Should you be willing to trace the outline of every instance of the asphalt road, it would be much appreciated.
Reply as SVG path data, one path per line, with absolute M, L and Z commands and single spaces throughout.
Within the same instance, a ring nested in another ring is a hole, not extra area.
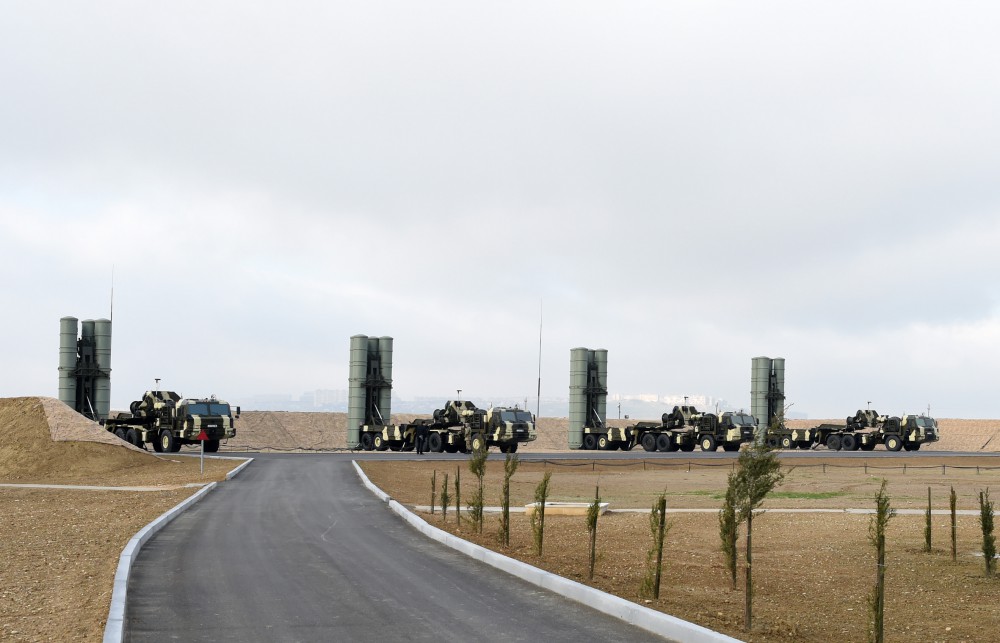
M 169 524 L 145 545 L 134 565 L 128 592 L 126 639 L 133 641 L 487 641 L 663 641 L 645 631 L 535 587 L 424 538 L 401 521 L 360 484 L 347 455 L 258 455 L 255 463 Z

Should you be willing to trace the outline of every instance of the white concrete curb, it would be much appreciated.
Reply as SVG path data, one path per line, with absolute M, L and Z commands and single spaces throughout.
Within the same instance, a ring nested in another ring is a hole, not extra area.
M 363 484 L 384 502 L 390 509 L 423 534 L 456 550 L 535 585 L 549 590 L 658 635 L 686 643 L 731 643 L 739 640 L 582 584 L 548 572 L 477 545 L 432 526 L 391 498 L 369 480 L 356 461 L 352 462 Z
M 144 527 L 128 541 L 119 558 L 119 562 L 114 579 L 110 610 L 103 638 L 104 643 L 119 643 L 123 640 L 126 611 L 127 587 L 131 568 L 141 548 L 150 538 L 184 511 L 205 497 L 218 484 L 214 482 L 207 485 L 191 496 L 169 510 Z M 254 460 L 251 458 L 227 474 L 226 478 L 231 479 Z

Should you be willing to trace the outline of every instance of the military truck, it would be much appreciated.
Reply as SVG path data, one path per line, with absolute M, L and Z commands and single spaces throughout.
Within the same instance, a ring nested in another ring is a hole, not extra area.
M 720 445 L 727 451 L 737 451 L 742 443 L 752 441 L 756 424 L 752 416 L 742 413 L 724 412 L 721 416 L 713 413 L 700 413 L 695 406 L 682 405 L 673 407 L 672 411 L 662 414 L 660 423 L 650 422 L 640 422 L 626 428 L 632 445 L 641 445 L 645 451 L 693 451 L 696 445 L 700 445 L 703 451 L 715 451 Z
M 156 452 L 178 452 L 183 444 L 199 444 L 199 437 L 203 432 L 208 437 L 204 441 L 205 452 L 218 452 L 221 440 L 235 437 L 234 417 L 239 418 L 240 408 L 236 407 L 234 416 L 232 406 L 213 395 L 209 398 L 195 399 L 184 398 L 174 391 L 146 391 L 141 400 L 131 402 L 129 413 L 121 413 L 104 421 L 105 428 L 120 438 L 140 448 L 145 448 L 145 444 L 151 444 Z
M 446 402 L 445 407 L 434 411 L 433 421 L 429 426 L 428 449 L 437 452 L 446 450 L 450 452 L 460 451 L 464 452 L 497 446 L 504 453 L 515 453 L 519 445 L 536 439 L 535 421 L 530 412 L 516 407 L 494 407 L 485 410 L 478 408 L 470 401 L 454 400 Z
M 807 449 L 822 445 L 832 450 L 859 450 L 870 451 L 880 444 L 884 444 L 887 450 L 895 452 L 904 449 L 908 451 L 918 450 L 922 444 L 939 440 L 937 424 L 934 419 L 926 416 L 906 415 L 902 418 L 880 415 L 875 409 L 857 410 L 854 415 L 846 418 L 844 425 L 834 424 L 823 424 L 807 429 L 789 429 L 783 425 L 769 430 L 767 439 L 769 445 L 775 448 L 796 448 Z
M 396 424 L 362 425 L 361 430 L 361 447 L 366 450 L 378 450 L 411 451 L 414 447 L 416 434 L 419 429 L 427 428 L 427 450 L 435 452 L 464 453 L 483 447 L 498 446 L 503 453 L 515 453 L 520 444 L 532 441 L 537 438 L 534 419 L 530 412 L 516 407 L 495 407 L 488 409 L 481 409 L 469 400 L 452 400 L 445 403 L 444 408 L 435 410 L 430 418 L 419 418 L 409 423 Z

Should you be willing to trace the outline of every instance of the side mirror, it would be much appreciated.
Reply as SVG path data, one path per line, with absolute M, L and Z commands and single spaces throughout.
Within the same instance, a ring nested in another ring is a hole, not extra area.
M 235 418 L 238 419 L 239 419 L 241 411 L 240 407 L 238 405 L 236 408 Z

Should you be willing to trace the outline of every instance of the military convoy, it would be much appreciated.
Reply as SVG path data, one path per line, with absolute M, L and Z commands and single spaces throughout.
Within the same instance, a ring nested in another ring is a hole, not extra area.
M 906 415 L 901 418 L 881 415 L 875 410 L 857 410 L 854 416 L 847 417 L 844 424 L 823 424 L 807 429 L 790 429 L 781 422 L 776 422 L 768 431 L 766 438 L 770 447 L 788 449 L 793 448 L 808 449 L 823 445 L 832 450 L 858 450 L 871 451 L 881 443 L 887 450 L 895 452 L 901 450 L 916 451 L 924 444 L 936 441 L 940 438 L 936 419 L 922 415 Z
M 489 409 L 480 409 L 472 402 L 465 400 L 449 400 L 442 409 L 434 410 L 431 418 L 422 418 L 404 424 L 366 423 L 360 427 L 360 447 L 365 450 L 378 450 L 411 451 L 414 447 L 418 431 L 426 430 L 427 450 L 433 452 L 464 453 L 482 448 L 498 447 L 503 453 L 513 453 L 517 451 L 519 444 L 536 440 L 535 422 L 530 412 L 514 407 L 493 407 Z
M 141 400 L 131 402 L 130 412 L 107 418 L 104 422 L 105 428 L 121 439 L 141 448 L 150 443 L 156 452 L 178 452 L 182 445 L 204 443 L 205 452 L 217 452 L 221 441 L 235 436 L 233 408 L 226 402 L 213 396 L 205 399 L 185 399 L 174 391 L 146 391 Z M 235 417 L 239 418 L 240 408 L 235 407 Z

